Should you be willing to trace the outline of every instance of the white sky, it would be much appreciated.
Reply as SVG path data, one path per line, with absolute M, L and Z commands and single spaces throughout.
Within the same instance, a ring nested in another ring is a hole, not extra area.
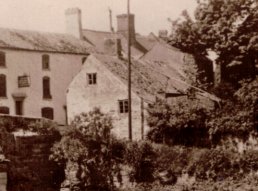
M 0 27 L 5 28 L 15 28 L 19 29 L 43 31 L 65 33 L 65 17 L 64 15 L 65 9 L 73 7 L 79 7 L 82 11 L 82 22 L 83 28 L 106 31 L 109 31 L 109 19 L 108 6 L 113 10 L 113 25 L 116 29 L 116 14 L 126 13 L 127 0 L 0 0 Z M 162 29 L 166 29 L 170 30 L 170 25 L 166 18 L 170 17 L 172 20 L 178 18 L 184 9 L 188 10 L 191 15 L 196 6 L 196 0 L 131 0 L 131 12 L 135 14 L 135 24 L 136 32 L 143 34 L 148 34 L 151 32 L 157 33 L 158 30 Z

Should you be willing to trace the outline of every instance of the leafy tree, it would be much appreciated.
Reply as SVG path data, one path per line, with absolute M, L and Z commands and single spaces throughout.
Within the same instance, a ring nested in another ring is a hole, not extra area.
M 224 100 L 222 107 L 215 110 L 207 121 L 207 125 L 214 142 L 216 144 L 224 137 L 229 135 L 238 137 L 244 140 L 251 134 L 257 135 L 258 129 L 257 130 L 258 114 L 258 76 L 254 80 L 250 80 L 242 82 L 242 87 L 233 95 L 232 95 L 231 99 Z
M 81 190 L 85 189 L 94 190 L 112 190 L 114 187 L 114 177 L 120 173 L 119 168 L 119 162 L 112 151 L 113 138 L 110 131 L 112 128 L 111 118 L 103 114 L 99 109 L 95 108 L 93 111 L 76 116 L 72 123 L 72 129 L 64 135 L 59 143 L 55 144 L 52 150 L 53 152 L 51 159 L 63 165 L 65 165 L 68 172 L 67 177 L 70 181 L 70 188 L 73 190 Z
M 158 100 L 154 104 L 150 104 L 148 110 L 149 117 L 148 118 L 148 125 L 150 126 L 150 130 L 147 135 L 149 140 L 156 142 L 161 142 L 169 144 L 179 144 L 191 146 L 194 145 L 205 145 L 204 139 L 206 139 L 208 130 L 206 129 L 205 122 L 207 115 L 205 109 L 199 106 L 198 102 L 190 101 L 182 101 L 172 105 L 163 100 Z
M 207 55 L 207 50 L 213 50 L 219 55 L 217 62 L 222 66 L 222 76 L 226 80 L 234 82 L 244 77 L 253 77 L 255 74 L 255 63 L 257 62 L 258 44 L 258 0 L 197 0 L 197 7 L 195 11 L 195 19 L 191 18 L 185 10 L 182 14 L 183 20 L 177 20 L 173 22 L 174 31 L 171 37 L 171 44 L 185 51 L 198 55 Z

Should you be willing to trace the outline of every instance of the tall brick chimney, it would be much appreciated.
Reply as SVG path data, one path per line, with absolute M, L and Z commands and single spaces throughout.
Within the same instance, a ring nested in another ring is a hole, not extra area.
M 82 31 L 81 14 L 81 10 L 78 8 L 70 8 L 65 11 L 66 21 L 66 31 L 67 33 L 72 35 L 80 39 L 82 39 L 83 35 L 82 36 Z
M 122 15 L 117 15 L 117 32 L 120 33 L 121 33 L 127 37 L 128 35 L 128 15 L 126 14 L 120 14 Z M 135 43 L 136 39 L 135 41 L 135 29 L 134 14 L 130 14 L 130 22 L 129 26 L 130 30 L 131 40 L 132 44 Z

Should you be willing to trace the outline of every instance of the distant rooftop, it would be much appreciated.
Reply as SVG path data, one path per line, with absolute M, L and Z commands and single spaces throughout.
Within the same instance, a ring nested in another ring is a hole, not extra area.
M 93 46 L 89 43 L 85 41 L 80 40 L 70 35 L 64 34 L 53 33 L 41 32 L 21 30 L 0 28 L 0 48 L 20 49 L 25 50 L 39 51 L 56 52 L 76 54 L 88 54 L 94 50 Z

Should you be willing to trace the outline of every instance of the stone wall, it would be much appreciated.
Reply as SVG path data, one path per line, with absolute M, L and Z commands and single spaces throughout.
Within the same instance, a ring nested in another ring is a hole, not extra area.
M 68 90 L 67 96 L 67 100 L 68 122 L 71 123 L 72 119 L 83 112 L 87 112 L 92 111 L 94 107 L 100 108 L 101 112 L 106 113 L 111 116 L 114 128 L 113 127 L 112 131 L 115 135 L 120 138 L 128 138 L 128 113 L 119 113 L 119 100 L 126 100 L 128 97 L 128 90 L 126 85 L 116 76 L 104 66 L 104 64 L 99 61 L 93 56 L 89 56 L 87 60 L 84 64 L 82 69 L 76 76 L 71 83 Z M 147 124 L 146 119 L 147 111 L 141 109 L 147 107 L 146 102 L 142 107 L 141 99 L 136 93 L 132 92 L 132 134 L 133 140 L 138 140 L 142 139 L 142 134 L 145 136 L 149 128 Z M 93 85 L 87 85 L 87 73 L 97 73 L 97 84 Z
M 8 191 L 37 191 L 58 190 L 60 183 L 63 179 L 63 173 L 61 169 L 53 162 L 49 160 L 50 149 L 54 143 L 58 138 L 54 136 L 44 135 L 26 135 L 26 134 L 18 136 L 10 133 L 3 133 L 3 131 L 0 135 L 0 144 L 1 144 L 6 158 L 10 160 L 7 173 L 8 175 Z

